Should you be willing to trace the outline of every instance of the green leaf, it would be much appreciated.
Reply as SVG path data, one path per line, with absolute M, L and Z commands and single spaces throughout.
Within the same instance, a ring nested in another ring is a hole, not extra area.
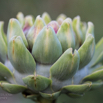
M 21 85 L 11 84 L 3 82 L 1 83 L 0 84 L 1 88 L 7 92 L 12 94 L 16 94 L 22 92 L 26 89 L 28 89 L 26 87 Z
M 3 38 L 7 46 L 7 37 L 4 31 L 4 22 L 2 21 L 0 21 L 0 30 Z
M 34 20 L 33 16 L 29 15 L 27 15 L 24 19 L 25 22 L 23 27 L 23 31 L 26 37 L 27 37 L 27 35 L 30 29 L 33 25 L 34 24 Z
M 87 29 L 87 24 L 85 22 L 81 22 L 80 25 L 80 27 L 82 32 L 83 38 L 83 43 L 85 41 Z
M 32 15 L 27 15 L 24 20 L 25 20 L 25 25 L 29 25 L 30 27 L 33 26 L 34 22 L 34 19 Z
M 3 30 L 4 22 L 0 21 L 0 58 L 2 62 L 6 62 L 5 61 L 7 58 L 7 43 L 6 36 Z
M 78 51 L 75 50 L 73 55 L 72 53 L 72 48 L 68 49 L 67 49 L 58 60 L 54 63 L 50 69 L 51 78 L 53 79 L 54 78 L 60 81 L 62 81 L 66 80 L 74 75 L 78 69 L 79 65 L 79 60 L 80 60 Z
M 57 21 L 60 26 L 64 20 L 65 20 L 67 16 L 65 14 L 61 14 L 57 17 Z
M 16 83 L 14 77 L 13 73 L 3 64 L 0 62 L 0 76 L 4 77 L 6 80 L 12 83 Z
M 92 82 L 91 89 L 89 90 L 94 90 L 100 88 L 102 85 L 103 87 L 103 81 L 101 80 L 99 80 L 95 82 Z M 88 83 L 90 83 L 90 81 L 85 82 Z
M 82 79 L 82 82 L 88 81 L 92 81 L 103 80 L 103 67 L 102 69 L 94 72 L 88 75 Z
M 36 65 L 35 61 L 30 53 L 25 46 L 23 42 L 21 37 L 19 36 L 15 37 L 14 35 L 10 41 L 8 45 L 8 57 L 10 61 L 14 67 L 19 73 L 23 74 L 27 73 L 25 74 L 33 74 L 35 71 Z
M 50 94 L 39 92 L 42 97 L 48 99 L 49 100 L 53 100 L 58 99 L 56 98 L 60 95 L 60 91 Z
M 13 18 L 9 20 L 8 29 L 7 34 L 8 44 L 10 40 L 13 36 L 21 36 L 22 39 L 26 47 L 28 47 L 28 44 L 22 29 L 18 20 Z
M 23 79 L 24 82 L 28 87 L 29 88 L 34 91 L 37 92 L 39 92 L 45 90 L 51 83 L 51 79 L 38 75 L 37 76 L 31 75 L 28 76 L 24 78 Z
M 91 60 L 94 54 L 95 48 L 95 43 L 94 38 L 92 34 L 89 34 L 86 38 L 86 39 L 82 45 L 79 49 L 78 51 L 80 56 L 80 68 L 79 66 L 80 69 L 87 65 Z
M 103 68 L 103 66 L 99 65 L 98 65 L 94 67 L 89 70 L 89 74 L 93 73 L 99 70 L 102 70 Z
M 32 53 L 36 61 L 40 63 L 47 64 L 51 64 L 55 62 L 60 56 L 62 53 L 62 48 L 60 43 L 52 27 L 45 26 L 41 32 L 39 34 L 33 46 Z
M 60 14 L 57 18 L 57 19 L 62 18 L 64 20 L 68 17 L 64 14 Z
M 87 37 L 89 35 L 87 34 L 92 34 L 94 37 L 94 26 L 92 22 L 88 22 L 88 26 L 86 34 Z
M 75 35 L 71 24 L 67 18 L 66 20 L 64 20 L 57 33 L 57 36 L 62 46 L 62 49 L 64 53 L 68 48 L 73 48 L 74 50 L 75 46 Z
M 68 22 L 72 25 L 72 19 L 68 17 L 64 20 Z
M 24 16 L 22 12 L 18 12 L 17 17 L 17 18 L 20 23 L 21 27 L 25 26 L 24 25 Z
M 39 16 L 37 16 L 34 24 L 29 31 L 27 35 L 27 40 L 29 44 L 31 51 L 33 46 L 33 45 L 39 33 L 46 24 L 45 23 L 43 19 Z
M 42 15 L 42 17 L 46 24 L 48 24 L 51 20 L 51 19 L 48 13 L 46 12 L 45 11 Z
M 90 87 L 91 89 L 91 85 L 93 84 L 89 83 L 85 83 L 87 84 L 75 85 L 71 85 L 65 86 L 62 88 L 62 92 L 67 93 L 69 92 L 70 93 L 82 94 L 88 90 Z
M 78 16 L 74 18 L 72 23 L 73 29 L 76 35 L 76 45 L 77 43 L 76 48 L 78 48 L 83 42 L 83 36 L 80 26 L 81 21 L 80 20 L 80 16 Z
M 103 36 L 96 45 L 95 52 L 93 57 L 90 63 L 90 64 L 92 67 L 103 61 Z
M 50 76 L 52 80 L 52 87 L 54 91 L 58 90 L 62 88 L 62 86 L 64 86 L 65 82 L 64 84 L 65 80 L 66 80 L 72 77 L 73 77 L 74 73 L 75 74 L 79 67 L 79 63 L 80 59 L 78 51 L 75 50 L 73 55 L 72 53 L 72 49 L 70 49 L 72 48 L 68 49 L 63 53 L 65 54 L 61 54 L 63 55 L 54 63 L 50 69 Z

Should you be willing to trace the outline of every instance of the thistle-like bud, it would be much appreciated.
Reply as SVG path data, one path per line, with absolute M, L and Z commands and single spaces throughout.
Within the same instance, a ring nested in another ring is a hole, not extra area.
M 17 93 L 22 93 L 25 98 L 31 99 L 38 103 L 56 103 L 57 99 L 63 94 L 74 98 L 81 97 L 85 94 L 86 91 L 91 90 L 97 89 L 103 85 L 103 38 L 98 42 L 95 49 L 94 26 L 92 22 L 88 22 L 88 24 L 81 22 L 80 18 L 79 16 L 75 17 L 72 22 L 72 19 L 68 17 L 67 19 L 63 13 L 57 18 L 57 22 L 51 20 L 50 16 L 46 13 L 43 14 L 42 17 L 38 16 L 36 17 L 35 24 L 32 16 L 28 15 L 25 18 L 21 12 L 17 14 L 17 19 L 11 18 L 8 25 L 7 40 L 3 29 L 3 22 L 0 22 L 0 60 L 4 63 L 0 63 L 0 87 L 7 92 L 14 94 Z M 63 102 L 67 103 L 67 99 Z

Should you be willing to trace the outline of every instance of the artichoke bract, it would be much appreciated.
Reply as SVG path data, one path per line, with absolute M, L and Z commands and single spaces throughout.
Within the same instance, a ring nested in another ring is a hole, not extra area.
M 7 92 L 12 93 L 10 94 L 22 93 L 24 97 L 32 100 L 38 103 L 57 103 L 58 98 L 63 94 L 75 98 L 82 97 L 85 93 L 85 92 L 93 90 L 98 88 L 103 85 L 103 48 L 103 38 L 95 45 L 94 27 L 93 23 L 89 21 L 88 23 L 81 21 L 80 16 L 78 16 L 72 19 L 63 14 L 59 15 L 56 20 L 52 20 L 49 15 L 46 11 L 42 16 L 37 16 L 35 20 L 34 17 L 30 15 L 25 16 L 20 11 L 17 15 L 17 18 L 11 18 L 8 24 L 7 37 L 5 34 L 3 28 L 4 22 L 0 20 L 0 61 L 1 59 L 0 66 L 0 84 L 1 88 Z M 68 101 L 64 102 L 68 103 Z

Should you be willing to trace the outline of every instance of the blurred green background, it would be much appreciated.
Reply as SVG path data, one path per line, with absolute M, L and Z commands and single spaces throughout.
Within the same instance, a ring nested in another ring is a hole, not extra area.
M 35 18 L 38 15 L 42 15 L 42 13 L 46 11 L 47 12 L 49 13 L 52 19 L 56 19 L 56 18 L 60 13 L 64 13 L 65 14 L 69 17 L 73 18 L 79 14 L 82 20 L 83 21 L 87 21 L 85 22 L 92 21 L 94 24 L 95 28 L 95 32 L 96 42 L 102 37 L 103 37 L 103 0 L 0 0 L 0 21 L 5 21 L 5 32 L 7 32 L 7 25 L 10 18 L 12 18 L 16 17 L 16 14 L 20 11 L 24 13 L 24 15 L 32 14 Z M 103 88 L 101 88 L 95 91 L 86 93 L 86 94 L 83 98 L 77 99 L 73 99 L 69 98 L 68 103 L 103 103 Z M 20 94 L 18 95 L 13 95 L 9 97 L 6 99 L 1 99 L 0 97 L 0 103 L 20 103 L 33 103 L 32 101 L 23 99 Z M 0 94 L 4 93 L 6 92 L 0 91 Z M 19 101 L 24 100 L 21 102 Z M 0 96 L 1 98 L 1 95 Z

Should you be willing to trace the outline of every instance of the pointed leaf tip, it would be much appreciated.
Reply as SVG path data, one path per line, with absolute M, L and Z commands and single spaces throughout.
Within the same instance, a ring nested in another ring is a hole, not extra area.
M 22 12 L 18 12 L 17 16 L 16 16 L 18 20 L 20 23 L 21 27 L 23 27 L 24 23 L 24 16 Z
M 62 46 L 62 49 L 64 53 L 68 48 L 73 48 L 74 50 L 75 46 L 75 36 L 71 23 L 70 24 L 69 20 L 65 19 L 67 20 L 64 20 L 59 29 L 57 33 L 57 36 Z
M 32 49 L 32 48 L 37 37 L 39 33 L 43 28 L 43 27 L 47 25 L 45 24 L 44 20 L 39 16 L 41 15 L 37 16 L 33 26 L 32 26 L 28 32 L 27 36 L 27 40 L 29 44 L 31 51 Z
M 0 84 L 0 85 L 2 88 L 4 90 L 9 93 L 14 94 L 20 93 L 24 91 L 26 89 L 28 89 L 24 86 L 15 84 L 11 84 L 3 82 Z
M 51 19 L 48 13 L 46 12 L 45 11 L 42 15 L 42 17 L 46 24 L 48 24 L 51 20 Z
M 13 36 L 21 36 L 22 39 L 26 47 L 28 47 L 28 44 L 25 36 L 22 29 L 18 20 L 14 18 L 10 19 L 9 21 L 7 35 L 8 44 L 10 40 Z
M 92 34 L 94 37 L 94 24 L 92 22 L 88 22 L 88 26 L 86 34 L 87 37 L 88 34 Z
M 78 49 L 79 45 L 80 47 L 83 42 L 83 36 L 80 26 L 81 21 L 80 16 L 76 16 L 73 20 L 72 25 L 73 25 L 73 29 L 76 35 L 76 49 L 77 47 Z
M 60 26 L 65 19 L 66 19 L 66 15 L 65 14 L 61 14 L 57 17 L 57 21 Z
M 102 62 L 103 60 L 103 36 L 98 42 L 96 45 L 95 52 L 93 57 L 90 63 L 91 67 L 92 67 Z
M 8 57 L 10 61 L 11 62 L 15 69 L 21 73 L 31 74 L 35 72 L 36 64 L 32 56 L 25 46 L 21 37 L 19 36 L 16 37 L 15 35 L 14 37 L 12 37 L 9 43 L 8 48 Z
M 94 54 L 95 48 L 95 43 L 94 38 L 92 34 L 89 34 L 86 38 L 86 39 L 82 45 L 79 49 L 78 51 L 80 56 L 80 68 L 79 66 L 80 69 L 87 65 L 91 60 Z
M 50 69 L 50 71 L 51 79 L 56 80 L 57 80 L 61 81 L 66 80 L 74 75 L 77 70 L 78 70 L 79 64 L 80 59 L 79 54 L 77 50 L 74 51 L 74 54 L 72 54 L 72 49 L 70 48 L 71 49 L 67 49 L 61 56 L 53 65 Z M 55 81 L 52 82 L 55 84 Z
M 45 26 L 39 34 L 33 46 L 32 53 L 37 62 L 45 64 L 49 64 L 53 63 L 59 58 L 62 53 L 62 48 L 60 43 L 52 27 L 48 26 Z M 39 48 L 38 46 L 39 44 Z
M 6 62 L 5 61 L 7 58 L 7 39 L 3 29 L 4 23 L 3 21 L 0 21 L 0 58 L 2 62 Z

